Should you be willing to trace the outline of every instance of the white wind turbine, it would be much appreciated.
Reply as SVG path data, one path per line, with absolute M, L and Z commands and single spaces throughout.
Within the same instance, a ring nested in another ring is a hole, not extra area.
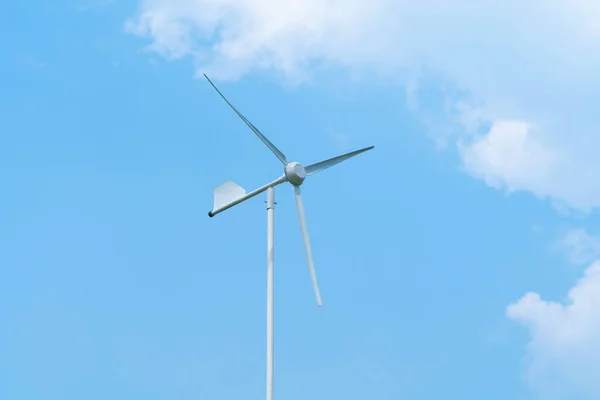
M 311 279 L 318 306 L 322 306 L 321 296 L 315 272 L 312 253 L 306 225 L 305 215 L 300 187 L 307 176 L 313 175 L 361 153 L 371 150 L 374 146 L 368 147 L 303 167 L 299 162 L 288 162 L 284 154 L 271 142 L 229 102 L 209 78 L 204 74 L 207 80 L 225 101 L 284 165 L 284 173 L 278 178 L 248 193 L 240 186 L 231 181 L 229 181 L 214 189 L 214 200 L 213 209 L 207 214 L 211 217 L 267 190 L 267 207 L 268 225 L 267 248 L 267 320 L 266 383 L 266 400 L 273 400 L 273 385 L 274 381 L 273 356 L 274 331 L 273 322 L 273 298 L 274 288 L 273 284 L 274 264 L 274 187 L 287 181 L 294 186 L 295 196 L 300 226 Z

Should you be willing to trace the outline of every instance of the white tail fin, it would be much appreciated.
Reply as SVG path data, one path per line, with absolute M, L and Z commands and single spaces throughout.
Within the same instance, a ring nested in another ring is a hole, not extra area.
M 245 196 L 246 194 L 246 190 L 232 181 L 228 181 L 219 186 L 214 189 L 214 198 L 213 211 L 215 211 L 226 205 L 231 203 Z
M 246 193 L 245 189 L 231 181 L 229 181 L 214 189 L 214 205 L 213 210 L 208 213 L 209 217 L 212 217 L 219 213 L 228 209 L 242 202 L 263 192 L 269 188 L 273 187 L 286 181 L 285 175 L 282 175 L 281 177 L 248 193 Z

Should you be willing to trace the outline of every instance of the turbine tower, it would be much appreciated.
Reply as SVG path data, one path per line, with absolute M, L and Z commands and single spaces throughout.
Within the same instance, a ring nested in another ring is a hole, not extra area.
M 294 189 L 300 227 L 310 275 L 318 306 L 322 306 L 321 296 L 314 266 L 312 253 L 307 229 L 302 197 L 301 186 L 307 177 L 329 168 L 341 162 L 374 148 L 374 146 L 367 147 L 316 163 L 305 167 L 297 162 L 289 162 L 284 154 L 272 143 L 246 118 L 225 97 L 208 77 L 204 73 L 204 76 L 221 97 L 283 164 L 284 168 L 283 174 L 276 179 L 248 193 L 240 186 L 231 181 L 226 182 L 214 189 L 214 201 L 213 208 L 208 214 L 210 218 L 263 192 L 267 191 L 267 217 L 268 221 L 267 244 L 267 312 L 266 389 L 266 400 L 273 400 L 273 391 L 274 375 L 273 360 L 274 336 L 273 313 L 274 281 L 273 283 L 274 267 L 274 187 L 285 182 L 292 184 Z

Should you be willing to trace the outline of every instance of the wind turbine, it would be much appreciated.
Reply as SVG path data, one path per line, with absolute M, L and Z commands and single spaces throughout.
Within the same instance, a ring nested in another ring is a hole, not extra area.
M 294 189 L 300 227 L 313 288 L 318 306 L 322 306 L 322 301 L 314 266 L 312 252 L 307 229 L 302 197 L 301 186 L 307 177 L 329 168 L 350 158 L 374 148 L 374 146 L 367 147 L 316 163 L 305 167 L 297 162 L 289 162 L 284 154 L 272 143 L 246 118 L 225 97 L 208 77 L 205 73 L 204 76 L 221 97 L 283 164 L 285 172 L 280 177 L 248 193 L 240 186 L 231 181 L 226 182 L 214 189 L 214 201 L 213 208 L 208 214 L 210 218 L 267 190 L 267 210 L 268 224 L 267 247 L 267 315 L 266 386 L 266 400 L 273 400 L 273 385 L 274 381 L 273 352 L 274 337 L 273 312 L 274 282 L 273 283 L 274 267 L 274 187 L 286 181 L 293 185 Z

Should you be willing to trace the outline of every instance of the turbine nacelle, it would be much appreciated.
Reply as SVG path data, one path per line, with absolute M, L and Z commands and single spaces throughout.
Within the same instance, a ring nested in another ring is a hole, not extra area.
M 285 165 L 285 176 L 288 181 L 292 184 L 296 186 L 300 186 L 304 181 L 307 175 L 304 167 L 300 163 L 296 162 L 290 162 Z

